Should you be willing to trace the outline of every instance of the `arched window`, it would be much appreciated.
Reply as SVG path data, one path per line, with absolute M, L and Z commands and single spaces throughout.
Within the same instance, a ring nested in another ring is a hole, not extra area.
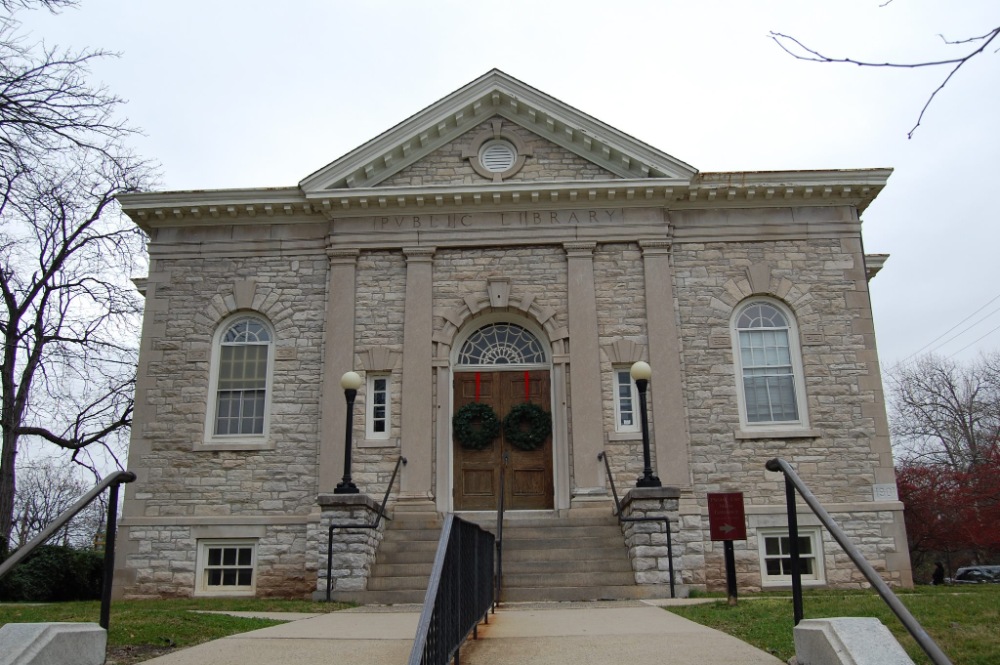
M 273 358 L 273 336 L 270 328 L 264 320 L 252 315 L 242 315 L 222 326 L 214 351 L 212 404 L 210 410 L 210 431 L 212 437 L 230 437 L 237 436 L 259 438 L 266 434 L 271 369 Z
M 754 300 L 738 309 L 733 323 L 739 378 L 741 385 L 741 419 L 747 425 L 770 424 L 800 424 L 804 421 L 803 389 L 797 335 L 791 315 L 777 303 L 767 300 Z
M 475 331 L 462 345 L 458 358 L 458 365 L 533 365 L 547 362 L 546 351 L 536 336 L 525 328 L 516 324 L 507 322 L 499 322 L 486 325 Z

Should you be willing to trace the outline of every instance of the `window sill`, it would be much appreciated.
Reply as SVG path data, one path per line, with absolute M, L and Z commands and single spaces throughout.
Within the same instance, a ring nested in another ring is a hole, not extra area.
M 776 429 L 768 430 L 762 429 L 760 430 L 741 430 L 734 432 L 735 439 L 740 440 L 779 439 L 813 439 L 820 438 L 821 434 L 818 430 L 810 429 Z
M 257 438 L 235 437 L 230 439 L 224 438 L 215 438 L 206 440 L 195 444 L 194 448 L 194 452 L 229 451 L 271 450 L 275 448 L 274 442 L 268 438 L 259 437 Z
M 399 448 L 399 437 L 395 438 L 375 439 L 360 439 L 355 442 L 356 447 L 361 448 Z
M 642 435 L 641 431 L 616 431 L 608 433 L 608 441 L 627 441 L 640 440 L 642 439 Z

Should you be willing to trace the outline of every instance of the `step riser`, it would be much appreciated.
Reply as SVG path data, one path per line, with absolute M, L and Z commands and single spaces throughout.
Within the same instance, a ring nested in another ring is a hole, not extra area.
M 609 538 L 599 537 L 591 537 L 567 539 L 552 538 L 536 539 L 509 539 L 505 538 L 502 544 L 504 552 L 511 551 L 546 549 L 567 549 L 571 548 L 576 550 L 605 549 L 625 551 L 625 546 L 623 536 Z
M 520 561 L 511 561 L 504 557 L 503 563 L 505 574 L 544 574 L 563 573 L 567 568 L 565 561 L 536 561 L 532 560 Z M 573 570 L 582 573 L 592 573 L 598 575 L 609 573 L 631 573 L 632 569 L 629 561 L 625 558 L 592 560 L 586 560 L 576 561 Z
M 505 588 L 528 587 L 548 588 L 557 587 L 591 587 L 629 585 L 634 583 L 634 575 L 630 572 L 604 573 L 600 574 L 592 573 L 533 574 L 512 574 L 505 570 L 503 582 Z
M 569 518 L 550 515 L 516 515 L 505 520 L 503 549 L 505 600 L 512 602 L 554 600 L 630 599 L 662 595 L 662 589 L 649 589 L 636 586 L 621 531 L 616 518 L 603 509 L 573 513 Z M 368 584 L 368 591 L 334 594 L 335 599 L 367 603 L 423 603 L 441 530 L 441 521 L 433 513 L 397 513 L 387 525 Z M 472 519 L 491 532 L 496 530 L 495 515 L 485 514 Z

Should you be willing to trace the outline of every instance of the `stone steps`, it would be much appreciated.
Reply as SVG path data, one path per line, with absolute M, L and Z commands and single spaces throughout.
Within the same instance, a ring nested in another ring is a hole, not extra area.
M 662 587 L 636 585 L 620 528 L 608 505 L 597 509 L 575 510 L 564 516 L 547 513 L 524 512 L 510 513 L 505 520 L 503 550 L 504 584 L 502 601 L 514 602 L 649 598 L 665 595 Z M 388 524 L 369 578 L 366 591 L 334 592 L 334 599 L 369 604 L 423 603 L 443 521 L 435 513 L 398 511 Z M 478 523 L 490 532 L 496 530 L 496 518 L 494 513 L 475 513 L 461 517 Z

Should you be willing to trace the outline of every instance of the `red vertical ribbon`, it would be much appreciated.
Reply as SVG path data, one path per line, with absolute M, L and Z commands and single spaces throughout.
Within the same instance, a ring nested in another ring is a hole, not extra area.
M 525 399 L 526 403 L 530 403 L 530 375 L 528 371 L 524 371 L 524 381 Z
M 475 372 L 475 402 L 479 402 L 480 398 L 480 383 L 481 377 L 480 372 Z

